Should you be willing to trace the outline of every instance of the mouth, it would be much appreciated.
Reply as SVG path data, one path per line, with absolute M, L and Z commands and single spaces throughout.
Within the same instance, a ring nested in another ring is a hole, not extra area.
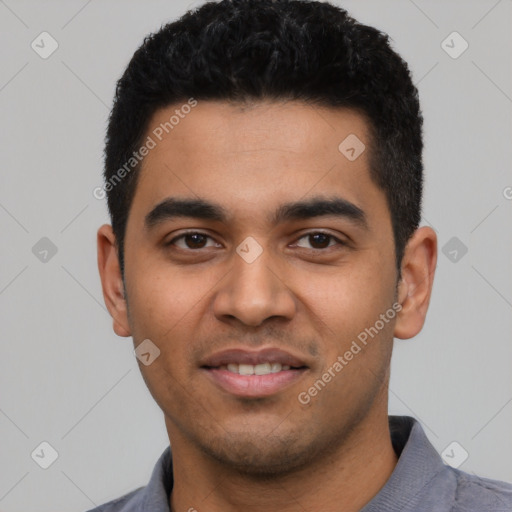
M 265 375 L 277 373 L 284 371 L 301 369 L 305 367 L 292 367 L 289 365 L 282 365 L 281 363 L 273 362 L 266 362 L 254 365 L 235 363 L 231 363 L 226 365 L 222 365 L 217 368 L 220 370 L 225 370 L 229 372 L 245 376 L 256 375 Z
M 273 395 L 283 390 L 299 380 L 309 369 L 305 362 L 289 353 L 276 349 L 267 349 L 256 352 L 251 352 L 241 349 L 233 349 L 215 354 L 206 360 L 200 367 L 214 384 L 225 392 L 234 396 L 250 398 L 260 398 Z

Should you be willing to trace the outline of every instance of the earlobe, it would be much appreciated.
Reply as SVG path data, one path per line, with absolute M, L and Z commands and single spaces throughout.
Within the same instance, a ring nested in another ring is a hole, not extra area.
M 131 331 L 129 327 L 127 308 L 124 286 L 120 269 L 115 236 L 110 225 L 105 224 L 98 229 L 97 236 L 97 255 L 98 267 L 100 275 L 104 300 L 107 308 L 113 319 L 113 328 L 116 334 L 123 337 L 131 336 Z
M 429 227 L 421 227 L 415 231 L 406 246 L 402 263 L 402 277 L 398 287 L 398 300 L 402 306 L 395 325 L 394 336 L 401 339 L 410 339 L 419 333 L 424 325 L 432 290 L 434 276 L 437 260 L 437 237 L 434 231 Z

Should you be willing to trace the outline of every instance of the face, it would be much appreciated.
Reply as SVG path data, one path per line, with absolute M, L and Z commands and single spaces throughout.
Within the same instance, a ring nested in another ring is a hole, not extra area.
M 201 101 L 159 141 L 153 131 L 171 118 L 179 104 L 157 111 L 147 132 L 157 143 L 144 160 L 128 219 L 125 240 L 126 317 L 116 309 L 116 333 L 133 337 L 136 346 L 148 338 L 161 352 L 150 365 L 139 364 L 146 384 L 163 411 L 170 438 L 178 440 L 227 465 L 247 473 L 284 472 L 301 467 L 343 443 L 353 429 L 376 411 L 387 414 L 386 388 L 396 316 L 397 278 L 392 228 L 385 193 L 372 182 L 369 171 L 370 140 L 365 119 L 351 110 L 313 107 L 302 103 L 259 103 L 244 108 L 223 102 Z M 352 149 L 339 145 L 352 133 L 367 147 L 355 160 Z

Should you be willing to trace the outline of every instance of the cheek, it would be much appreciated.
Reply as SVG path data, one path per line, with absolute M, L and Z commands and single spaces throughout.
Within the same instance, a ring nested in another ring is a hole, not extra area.
M 161 352 L 161 360 L 172 361 L 178 364 L 186 355 L 184 350 L 188 345 L 187 340 L 194 339 L 194 330 L 198 324 L 194 319 L 194 311 L 199 310 L 202 306 L 201 298 L 204 294 L 202 287 L 194 286 L 194 281 L 184 276 L 179 277 L 177 272 L 162 271 L 143 272 L 138 275 L 131 275 L 129 294 L 129 307 L 130 323 L 134 340 L 136 345 L 145 339 L 149 339 L 157 345 Z
M 135 345 L 146 339 L 150 339 L 160 350 L 159 356 L 148 366 L 138 364 L 147 386 L 155 400 L 165 410 L 169 403 L 181 404 L 183 389 L 191 390 L 190 359 L 190 352 L 199 327 L 198 315 L 204 304 L 201 300 L 207 288 L 200 287 L 189 277 L 164 269 L 157 271 L 153 265 L 152 272 L 143 272 L 138 275 L 132 274 L 129 298 L 130 306 L 130 319 Z
M 392 347 L 395 312 L 392 308 L 393 299 L 392 282 L 376 271 L 366 268 L 364 272 L 345 272 L 341 268 L 338 278 L 318 280 L 302 288 L 307 306 L 313 313 L 311 317 L 322 340 L 323 359 L 322 366 L 312 377 L 308 387 L 303 390 L 312 397 L 311 407 L 323 411 L 333 419 L 332 423 L 335 424 L 350 413 L 361 414 L 366 410 L 360 404 L 371 404 L 386 382 Z M 325 387 L 319 380 L 329 381 Z M 380 319 L 383 313 L 387 321 Z
M 336 338 L 338 344 L 349 342 L 363 330 L 376 322 L 381 314 L 391 307 L 393 296 L 393 282 L 390 276 L 386 276 L 380 271 L 382 267 L 374 260 L 372 264 L 353 266 L 340 267 L 335 274 L 325 275 L 311 275 L 301 283 L 297 285 L 297 294 L 311 316 L 311 321 L 316 323 L 327 338 Z

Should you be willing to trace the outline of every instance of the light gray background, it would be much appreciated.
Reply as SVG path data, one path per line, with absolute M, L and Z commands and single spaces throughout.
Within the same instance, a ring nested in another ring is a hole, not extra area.
M 0 384 L 0 511 L 83 511 L 146 483 L 155 462 L 168 443 L 161 412 L 146 389 L 133 355 L 132 339 L 118 338 L 112 331 L 111 320 L 104 307 L 96 264 L 96 228 L 108 220 L 105 201 L 95 200 L 91 191 L 101 184 L 103 139 L 116 81 L 144 36 L 201 2 L 175 1 L 28 1 L 0 0 L 0 118 L 2 123 L 0 200 L 1 254 L 0 285 L 1 337 Z M 511 1 L 352 0 L 339 3 L 360 20 L 390 33 L 396 48 L 409 63 L 419 88 L 425 119 L 425 146 L 426 192 L 423 223 L 431 225 L 438 232 L 440 249 L 435 285 L 426 327 L 414 340 L 395 342 L 389 412 L 416 416 L 440 453 L 455 439 L 470 455 L 460 469 L 483 476 L 512 481 L 512 285 L 511 185 Z M 42 441 L 48 441 L 60 455 L 49 469 L 41 469 L 30 456 Z M 44 61 L 30 46 L 42 31 L 48 31 L 59 43 L 57 51 Z M 441 42 L 455 30 L 470 44 L 468 50 L 455 60 L 442 49 Z M 45 263 L 36 258 L 31 248 L 44 236 L 58 247 L 58 253 Z M 454 263 L 440 250 L 455 235 L 469 250 Z

